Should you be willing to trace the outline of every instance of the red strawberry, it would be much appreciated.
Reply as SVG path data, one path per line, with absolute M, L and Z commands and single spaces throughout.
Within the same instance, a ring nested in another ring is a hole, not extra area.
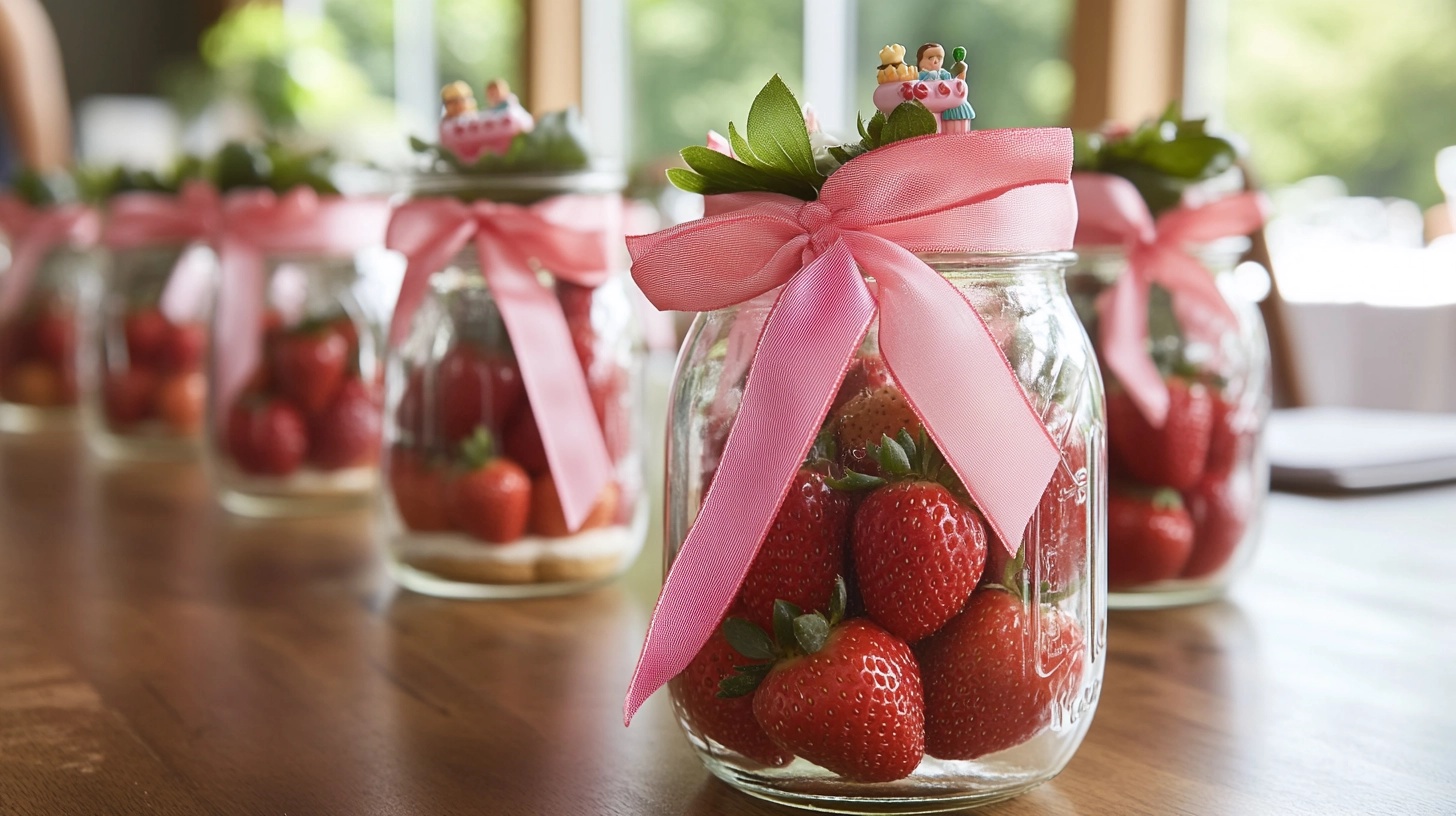
M 1203 472 L 1208 458 L 1213 419 L 1213 400 L 1206 385 L 1175 377 L 1167 381 L 1170 403 L 1164 428 L 1154 429 L 1138 410 L 1127 393 L 1115 384 L 1109 387 L 1107 394 L 1107 414 L 1109 443 L 1114 459 L 1129 475 L 1146 484 L 1168 486 L 1180 490 L 1193 487 Z
M 229 453 L 239 468 L 248 473 L 286 477 L 296 471 L 302 464 L 308 445 L 304 418 L 296 408 L 281 399 L 245 394 L 236 402 L 229 415 L 226 435 Z
M 207 346 L 207 327 L 200 323 L 184 323 L 172 325 L 166 343 L 159 354 L 158 363 L 163 370 L 174 373 L 195 371 L 201 369 Z
M 807 610 L 824 610 L 832 594 L 836 578 L 846 572 L 846 548 L 853 514 L 853 496 L 828 486 L 823 468 L 812 462 L 799 470 L 739 589 L 737 604 L 742 617 L 764 628 L 771 628 L 774 601 L 781 598 Z
M 723 680 L 733 675 L 737 666 L 764 664 L 763 660 L 750 660 L 737 653 L 719 629 L 714 633 L 687 668 L 672 681 L 671 690 L 682 714 L 692 728 L 704 736 L 763 765 L 781 767 L 789 763 L 793 757 L 776 745 L 758 724 L 753 715 L 753 696 L 719 697 L 719 687 Z
M 854 517 L 852 550 L 857 585 L 868 614 L 896 636 L 913 643 L 935 632 L 958 613 L 982 576 L 988 555 L 985 525 L 977 511 L 958 500 L 938 479 L 947 470 L 924 433 L 916 446 L 904 433 L 899 441 L 884 437 L 875 450 L 882 474 L 895 481 L 875 489 L 863 501 Z
M 1086 563 L 1087 551 L 1089 501 L 1086 462 L 1086 440 L 1074 431 L 1063 447 L 1062 459 L 1053 475 L 1023 542 L 1023 549 L 1014 560 L 998 542 L 989 543 L 985 579 L 1007 587 L 1044 587 L 1048 592 L 1062 592 L 1078 579 Z
M 1183 496 L 1194 526 L 1194 540 L 1192 552 L 1182 571 L 1183 578 L 1201 578 L 1213 574 L 1225 566 L 1240 544 L 1250 524 L 1254 501 L 1252 478 L 1248 473 L 1240 473 L 1226 479 L 1206 479 L 1197 487 Z
M 518 464 L 494 454 L 494 441 L 487 429 L 481 428 L 464 446 L 467 469 L 452 481 L 447 506 L 449 517 L 455 527 L 480 540 L 501 544 L 513 542 L 525 534 L 529 517 L 531 484 L 528 474 Z
M 115 430 L 127 430 L 151 416 L 153 412 L 153 404 L 159 378 L 151 371 L 144 368 L 128 368 L 107 374 L 103 387 L 103 401 L 108 425 Z
M 171 324 L 158 308 L 153 307 L 140 309 L 129 313 L 123 318 L 123 334 L 126 345 L 128 360 L 132 367 L 155 367 L 160 365 L 162 355 L 169 341 L 172 330 Z
M 540 477 L 549 473 L 549 464 L 534 413 L 529 406 L 525 405 L 521 408 L 503 436 L 503 444 L 506 455 L 517 462 L 534 477 Z
M 74 313 L 61 305 L 53 303 L 44 308 L 34 324 L 35 347 L 43 360 L 64 370 L 74 364 L 77 327 Z
M 157 388 L 154 398 L 154 407 L 157 414 L 175 433 L 182 435 L 195 435 L 201 430 L 205 412 L 206 394 L 206 382 L 201 372 L 191 372 L 174 374 L 163 379 Z
M 333 401 L 344 381 L 348 365 L 348 340 L 330 327 L 306 327 L 279 335 L 273 342 L 271 357 L 272 367 L 272 383 L 283 395 L 310 416 L 316 416 L 325 410 Z
M 924 682 L 926 753 L 946 760 L 969 760 L 1015 747 L 1033 738 L 1051 724 L 1054 705 L 1068 704 L 1080 688 L 1084 662 L 1084 636 L 1075 618 L 1054 607 L 1045 605 L 1036 610 L 1008 592 L 990 588 L 974 594 L 963 612 L 914 649 Z
M 753 717 L 775 743 L 786 750 L 854 782 L 887 782 L 906 777 L 919 765 L 924 750 L 924 713 L 920 672 L 908 645 L 866 618 L 843 621 L 847 597 L 844 581 L 836 580 L 826 613 L 801 614 L 798 608 L 782 599 L 774 604 L 774 640 L 759 627 L 740 618 L 729 618 L 723 625 L 723 635 L 736 650 L 753 661 L 775 659 L 773 665 L 748 665 L 720 684 L 720 695 L 735 697 L 753 693 Z
M 545 475 L 532 482 L 529 529 L 535 534 L 550 537 L 563 537 L 573 534 L 567 525 L 559 494 L 553 476 Z M 581 525 L 579 531 L 601 527 L 611 523 L 615 516 L 620 496 L 620 488 L 616 483 L 610 483 L 604 488 Z
M 1114 489 L 1108 498 L 1108 586 L 1113 589 L 1134 587 L 1177 577 L 1188 562 L 1193 545 L 1194 529 L 1193 522 L 1177 493 L 1169 488 L 1150 493 Z
M 440 361 L 437 374 L 439 386 L 438 403 L 445 442 L 452 445 L 471 436 L 481 424 L 487 425 L 496 434 L 508 427 L 524 395 L 524 387 L 515 361 L 507 355 L 462 343 L 450 349 Z
M 0 384 L 0 392 L 8 402 L 39 407 L 53 407 L 66 404 L 67 391 L 63 376 L 55 367 L 37 360 L 22 361 L 7 368 L 3 380 Z
M 923 431 L 923 425 L 898 389 L 893 386 L 883 386 L 849 400 L 834 417 L 840 462 L 847 468 L 869 475 L 878 475 L 878 465 L 868 451 L 871 445 L 877 444 L 883 436 L 896 437 L 901 430 L 907 430 L 913 439 Z
M 1238 404 L 1219 393 L 1212 399 L 1212 420 L 1209 450 L 1204 472 L 1204 481 L 1222 479 L 1228 476 L 1242 456 L 1249 436 L 1242 431 Z
M 831 414 L 836 412 L 852 399 L 879 388 L 887 386 L 894 386 L 895 382 L 881 356 L 877 354 L 867 354 L 852 361 L 841 384 L 831 408 Z
M 322 469 L 331 470 L 373 462 L 377 458 L 380 442 L 381 417 L 380 409 L 370 388 L 358 378 L 351 378 L 343 384 L 330 406 L 311 421 L 309 458 Z
M 774 665 L 755 692 L 753 702 L 754 717 L 775 742 L 788 751 L 841 776 L 858 782 L 886 782 L 907 777 L 919 764 L 924 752 L 924 704 L 920 672 L 909 646 L 868 619 L 859 618 L 832 628 L 816 649 L 813 643 L 803 644 L 804 655 L 791 657 Z
M 452 529 L 447 510 L 448 478 L 443 470 L 435 467 L 416 452 L 397 445 L 391 452 L 389 469 L 390 485 L 395 505 L 409 530 L 421 532 L 437 532 Z

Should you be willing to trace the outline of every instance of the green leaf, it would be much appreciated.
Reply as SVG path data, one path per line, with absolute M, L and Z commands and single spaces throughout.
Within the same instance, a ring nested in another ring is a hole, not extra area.
M 917 456 L 917 447 L 907 428 L 902 428 L 896 436 L 896 440 L 905 453 L 909 461 L 914 462 Z
M 773 611 L 773 622 L 775 636 L 779 645 L 783 649 L 792 649 L 795 642 L 793 622 L 803 612 L 796 604 L 780 599 L 774 602 Z
M 752 150 L 752 156 L 742 158 L 758 167 L 773 170 L 804 179 L 819 178 L 801 107 L 781 78 L 776 73 L 753 100 L 747 120 L 747 141 Z
M 666 172 L 668 180 L 676 187 L 687 192 L 701 194 L 708 194 L 712 184 L 704 177 L 689 170 L 678 168 L 669 168 Z
M 877 110 L 866 126 L 868 132 L 866 148 L 871 149 L 882 145 L 882 133 L 887 120 L 884 114 Z
M 829 623 L 823 615 L 816 613 L 797 616 L 793 622 L 795 640 L 805 654 L 813 654 L 822 649 L 830 631 Z
M 727 676 L 720 682 L 717 697 L 727 699 L 748 696 L 759 686 L 771 667 L 765 664 L 760 666 L 738 667 L 738 673 Z
M 826 479 L 826 483 L 835 489 L 847 492 L 859 492 L 876 488 L 885 485 L 885 479 L 853 471 L 847 471 L 843 477 Z
M 843 576 L 839 574 L 836 578 L 829 605 L 829 623 L 833 627 L 843 620 L 847 605 L 847 587 Z
M 746 162 L 752 163 L 753 152 L 748 142 L 741 136 L 732 122 L 730 122 L 728 128 L 728 135 L 730 146 L 737 158 Z
M 832 461 L 837 458 L 837 439 L 832 427 L 823 429 L 816 437 L 805 464 L 812 465 L 827 461 Z
M 875 452 L 882 473 L 892 476 L 902 476 L 911 472 L 911 462 L 905 450 L 887 435 L 882 435 L 882 439 Z
M 867 152 L 867 149 L 860 145 L 837 145 L 826 148 L 830 155 L 842 166 L 863 153 Z
M 811 183 L 750 166 L 741 161 L 701 146 L 689 146 L 680 152 L 688 166 L 705 179 L 705 194 L 764 191 L 784 194 L 807 200 L 814 200 L 818 194 L 818 188 Z
M 907 101 L 898 105 L 887 119 L 880 137 L 880 145 L 886 145 L 898 141 L 936 133 L 938 126 L 934 115 L 919 102 Z
M 868 141 L 870 137 L 866 129 L 866 125 L 861 114 L 857 114 L 857 130 L 862 140 Z
M 745 657 L 757 660 L 771 660 L 776 656 L 773 642 L 769 636 L 761 627 L 741 618 L 731 617 L 723 621 L 722 630 L 725 638 L 734 649 Z
M 409 145 L 414 152 L 421 153 L 434 152 L 435 146 L 412 134 L 409 138 Z

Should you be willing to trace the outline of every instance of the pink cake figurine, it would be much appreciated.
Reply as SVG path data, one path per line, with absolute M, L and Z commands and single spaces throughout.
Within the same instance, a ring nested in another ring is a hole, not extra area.
M 956 48 L 958 76 L 942 68 L 946 54 L 944 47 L 937 43 L 926 43 L 916 51 L 917 65 L 913 67 L 904 62 L 906 49 L 898 44 L 888 45 L 880 50 L 880 65 L 877 71 L 878 85 L 873 96 L 875 107 L 887 116 L 900 104 L 907 101 L 919 101 L 936 116 L 942 133 L 966 132 L 975 114 L 968 101 L 968 89 L 965 80 L 964 48 Z
M 441 145 L 449 149 L 465 162 L 473 162 L 484 153 L 504 154 L 517 134 L 531 131 L 535 119 L 522 107 L 504 79 L 493 79 L 485 85 L 485 110 L 478 110 L 471 87 L 459 81 L 446 85 L 441 94 L 444 111 L 439 130 Z

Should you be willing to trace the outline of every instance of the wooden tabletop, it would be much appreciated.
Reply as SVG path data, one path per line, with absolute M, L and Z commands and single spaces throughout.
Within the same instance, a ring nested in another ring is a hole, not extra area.
M 73 439 L 0 438 L 0 814 L 32 814 L 551 814 L 786 814 L 709 778 L 677 730 L 663 694 L 652 700 L 630 730 L 620 724 L 621 701 L 661 572 L 652 545 L 625 581 L 585 597 L 502 603 L 447 602 L 393 590 L 381 568 L 367 516 L 281 523 L 238 520 L 214 509 L 205 480 L 196 466 L 116 466 L 90 459 Z M 1113 614 L 1105 688 L 1088 740 L 1060 778 L 1021 798 L 983 812 L 997 814 L 1456 813 L 1456 487 L 1353 498 L 1273 497 L 1265 544 L 1252 571 L 1227 602 L 1176 611 Z

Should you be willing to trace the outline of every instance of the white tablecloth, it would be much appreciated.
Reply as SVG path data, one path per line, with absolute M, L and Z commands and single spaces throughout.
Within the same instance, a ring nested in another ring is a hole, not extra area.
M 1456 304 L 1415 307 L 1381 306 L 1359 303 L 1286 302 L 1284 306 L 1301 383 L 1309 404 L 1430 411 L 1456 412 Z

